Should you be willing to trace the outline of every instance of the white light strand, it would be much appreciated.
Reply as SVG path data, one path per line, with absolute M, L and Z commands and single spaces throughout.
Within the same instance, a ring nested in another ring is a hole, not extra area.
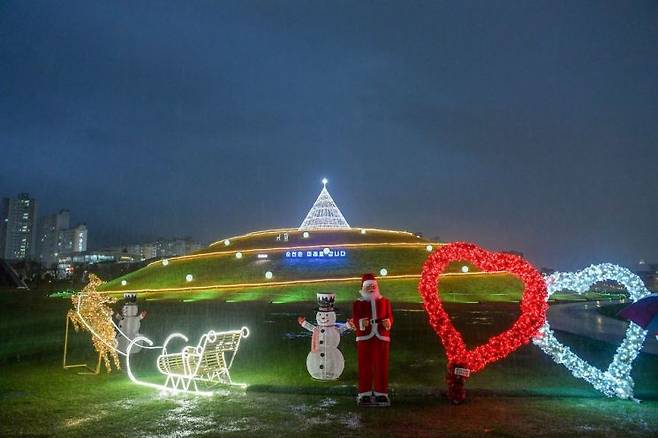
M 111 320 L 112 324 L 119 335 L 120 335 L 128 341 L 128 342 L 132 341 L 132 339 L 122 331 L 118 325 L 113 321 L 115 320 Z M 143 348 L 144 349 L 160 349 L 163 347 L 161 346 L 148 346 L 140 345 L 139 347 Z M 117 348 L 114 349 L 114 350 L 123 355 L 128 354 L 123 352 Z
M 609 397 L 617 397 L 623 399 L 633 399 L 634 382 L 631 376 L 633 362 L 638 355 L 644 342 L 647 331 L 631 321 L 624 339 L 617 349 L 613 359 L 607 370 L 603 371 L 591 365 L 557 340 L 547 320 L 532 342 L 537 345 L 557 363 L 562 364 L 576 377 L 587 381 L 596 389 Z M 628 291 L 630 299 L 634 302 L 650 294 L 642 281 L 638 276 L 627 269 L 613 264 L 605 263 L 597 265 L 593 265 L 578 272 L 572 273 L 557 272 L 546 278 L 548 297 L 558 291 L 571 291 L 582 294 L 588 291 L 595 283 L 606 280 L 613 280 L 624 286 Z
M 213 391 L 199 389 L 199 383 L 210 385 L 221 383 L 246 388 L 245 384 L 231 382 L 229 370 L 237 353 L 241 339 L 249 336 L 249 330 L 246 326 L 240 329 L 222 332 L 216 332 L 212 330 L 202 336 L 196 347 L 188 346 L 184 347 L 180 353 L 169 353 L 166 348 L 171 340 L 179 338 L 185 342 L 189 339 L 181 333 L 170 334 L 163 344 L 161 353 L 156 360 L 156 367 L 166 378 L 164 385 L 157 384 L 143 381 L 137 378 L 132 371 L 130 363 L 130 355 L 133 345 L 144 342 L 150 346 L 154 343 L 144 336 L 139 336 L 132 340 L 127 348 L 126 365 L 128 376 L 133 383 L 143 386 L 154 388 L 169 393 L 189 393 L 207 396 L 213 395 Z M 204 357 L 206 350 L 212 355 L 221 355 L 221 360 L 216 360 L 214 368 L 210 369 L 207 365 L 202 369 L 201 365 L 205 362 Z M 232 353 L 230 361 L 226 362 L 224 352 Z M 145 348 L 144 344 L 139 344 L 140 347 Z M 174 372 L 171 364 L 176 367 Z

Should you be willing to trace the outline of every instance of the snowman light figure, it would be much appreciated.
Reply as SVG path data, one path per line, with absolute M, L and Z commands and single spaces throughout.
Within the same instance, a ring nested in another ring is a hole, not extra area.
M 345 324 L 336 323 L 336 315 L 334 306 L 335 298 L 335 293 L 317 293 L 318 310 L 316 316 L 317 326 L 307 322 L 303 316 L 298 317 L 298 324 L 312 333 L 311 350 L 307 357 L 306 364 L 308 372 L 314 379 L 328 381 L 338 379 L 344 370 L 344 359 L 341 351 L 337 348 L 340 342 L 340 335 L 351 329 Z
M 143 310 L 140 314 L 137 304 L 137 296 L 133 293 L 127 293 L 123 295 L 125 301 L 120 315 L 115 316 L 119 321 L 118 325 L 121 333 L 117 333 L 117 341 L 119 350 L 125 352 L 130 341 L 141 334 L 139 332 L 141 324 L 141 320 L 145 318 L 147 312 Z M 136 345 L 131 349 L 131 353 L 138 352 L 142 349 Z

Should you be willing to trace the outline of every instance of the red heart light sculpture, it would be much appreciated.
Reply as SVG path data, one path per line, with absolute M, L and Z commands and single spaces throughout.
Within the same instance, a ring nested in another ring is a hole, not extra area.
M 470 243 L 457 242 L 439 248 L 429 256 L 424 265 L 418 288 L 431 325 L 441 340 L 446 351 L 448 359 L 448 366 L 455 365 L 466 368 L 472 373 L 479 371 L 488 364 L 503 358 L 524 344 L 528 343 L 543 325 L 547 308 L 547 291 L 545 282 L 541 274 L 534 267 L 521 257 L 509 254 L 490 252 Z M 515 275 L 523 282 L 524 292 L 520 302 L 521 315 L 508 330 L 489 339 L 487 343 L 472 350 L 468 350 L 459 331 L 453 325 L 443 306 L 437 290 L 437 283 L 439 276 L 452 261 L 462 261 L 471 263 L 483 271 L 505 271 Z

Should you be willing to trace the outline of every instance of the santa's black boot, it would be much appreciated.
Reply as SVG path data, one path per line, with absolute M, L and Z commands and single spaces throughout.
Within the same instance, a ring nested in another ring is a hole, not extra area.
M 375 404 L 379 407 L 387 407 L 391 405 L 390 399 L 388 395 L 389 394 L 381 394 L 377 393 L 374 398 Z
M 360 406 L 366 406 L 368 407 L 375 406 L 375 402 L 373 394 L 369 392 L 357 395 L 357 405 Z

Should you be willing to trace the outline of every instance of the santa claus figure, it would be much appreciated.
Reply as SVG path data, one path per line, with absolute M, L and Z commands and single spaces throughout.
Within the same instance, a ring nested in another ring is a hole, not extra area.
M 372 273 L 362 275 L 360 299 L 354 302 L 352 318 L 350 322 L 356 332 L 358 360 L 358 406 L 390 406 L 390 400 L 388 394 L 388 373 L 390 341 L 390 332 L 393 322 L 392 306 L 389 300 L 381 296 L 376 278 Z

